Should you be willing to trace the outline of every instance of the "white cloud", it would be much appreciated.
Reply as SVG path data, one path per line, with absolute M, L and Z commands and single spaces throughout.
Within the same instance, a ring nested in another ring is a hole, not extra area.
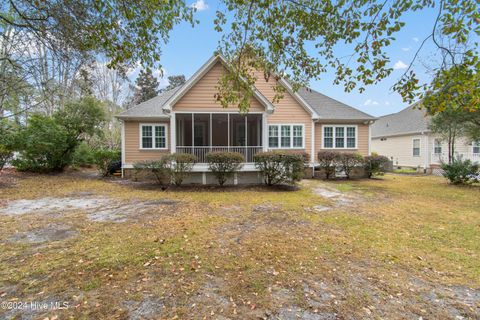
M 410 51 L 410 47 L 405 47 L 401 48 L 402 51 L 406 52 Z
M 367 99 L 364 103 L 363 105 L 365 106 L 369 106 L 371 105 L 375 106 L 380 104 L 376 101 L 371 99 Z
M 390 102 L 389 101 L 385 101 L 384 105 L 385 103 L 385 106 L 390 106 Z
M 393 69 L 397 70 L 404 69 L 408 68 L 408 65 L 403 62 L 404 61 L 399 60 L 394 64 Z
M 419 38 L 418 37 L 414 37 L 411 39 L 415 42 L 418 42 L 419 40 Z
M 208 9 L 209 7 L 207 3 L 203 0 L 197 0 L 190 6 L 198 11 L 203 11 Z
M 138 75 L 138 74 L 141 69 L 141 65 L 140 61 L 137 61 L 133 67 L 129 67 L 126 72 L 126 74 L 129 78 L 130 77 L 134 75 Z

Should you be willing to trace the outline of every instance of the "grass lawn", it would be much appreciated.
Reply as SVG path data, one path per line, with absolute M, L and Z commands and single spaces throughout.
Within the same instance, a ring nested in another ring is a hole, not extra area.
M 303 180 L 298 191 L 257 187 L 229 188 L 189 188 L 161 190 L 155 185 L 118 180 L 100 180 L 85 172 L 46 176 L 7 173 L 0 178 L 0 318 L 107 319 L 401 319 L 477 319 L 480 312 L 480 188 L 450 186 L 442 177 L 426 176 L 386 175 L 382 179 L 326 182 L 315 180 Z

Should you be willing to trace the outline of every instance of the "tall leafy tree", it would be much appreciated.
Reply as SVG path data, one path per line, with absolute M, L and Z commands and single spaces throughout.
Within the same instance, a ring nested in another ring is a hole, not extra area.
M 430 41 L 441 53 L 442 58 L 437 67 L 440 71 L 462 63 L 469 67 L 475 66 L 474 57 L 478 56 L 478 37 L 480 33 L 480 13 L 477 0 L 394 0 L 390 1 L 306 0 L 222 0 L 216 15 L 215 29 L 223 34 L 218 48 L 227 58 L 231 65 L 231 75 L 227 75 L 220 83 L 217 98 L 225 106 L 234 104 L 244 111 L 248 109 L 248 103 L 253 94 L 251 86 L 259 77 L 274 78 L 287 75 L 295 90 L 312 79 L 320 79 L 327 71 L 335 74 L 334 83 L 341 85 L 348 91 L 356 89 L 363 91 L 367 85 L 377 83 L 392 73 L 391 62 L 386 50 L 393 42 L 397 33 L 405 26 L 404 17 L 413 13 L 420 14 L 428 10 L 436 10 L 436 19 L 424 29 L 429 31 L 425 38 L 420 40 L 420 45 L 410 66 L 415 62 L 421 49 Z M 0 6 L 0 18 L 5 24 L 35 36 L 55 53 L 81 52 L 95 56 L 98 52 L 106 56 L 111 67 L 123 64 L 131 67 L 139 60 L 143 66 L 160 68 L 161 47 L 169 40 L 169 33 L 179 22 L 186 21 L 195 26 L 194 8 L 184 0 L 158 1 L 113 0 L 109 1 L 97 0 L 6 0 Z M 422 89 L 426 88 L 419 80 L 413 68 L 409 67 L 393 88 L 408 101 L 422 96 Z M 453 43 L 460 51 L 450 49 L 445 43 Z M 340 55 L 339 46 L 352 54 Z M 283 95 L 278 85 L 278 99 Z
M 473 113 L 479 110 L 480 100 L 480 61 L 477 57 L 472 57 L 473 65 L 463 63 L 444 70 L 439 70 L 432 81 L 424 95 L 423 106 L 427 109 L 430 114 L 434 114 L 450 108 L 455 109 L 461 109 Z
M 92 97 L 85 97 L 79 100 L 68 102 L 63 110 L 57 110 L 51 117 L 44 114 L 35 114 L 30 117 L 28 124 L 19 131 L 16 141 L 15 149 L 19 151 L 19 155 L 18 159 L 14 160 L 14 165 L 21 170 L 29 170 L 43 172 L 58 171 L 62 170 L 71 163 L 73 153 L 80 143 L 90 136 L 98 133 L 104 118 L 103 109 L 100 102 Z
M 423 106 L 432 117 L 431 126 L 432 131 L 439 134 L 448 142 L 449 150 L 449 162 L 453 159 L 455 148 L 456 137 L 463 136 L 469 140 L 476 141 L 480 140 L 480 73 L 480 61 L 478 61 L 478 57 L 474 57 L 475 65 L 471 66 L 465 64 L 461 64 L 452 67 L 446 70 L 441 70 L 437 73 L 429 87 L 429 89 L 424 93 Z
M 419 41 L 420 45 L 409 67 L 393 88 L 402 95 L 405 100 L 412 100 L 421 97 L 425 84 L 421 84 L 412 66 L 425 44 L 430 42 L 441 54 L 442 60 L 434 67 L 443 70 L 462 61 L 469 66 L 475 65 L 475 58 L 478 54 L 478 37 L 480 33 L 480 12 L 477 0 L 399 0 L 387 1 L 367 0 L 363 1 L 329 0 L 320 1 L 312 0 L 261 1 L 225 0 L 226 9 L 217 12 L 216 29 L 224 34 L 219 49 L 227 58 L 231 66 L 232 74 L 224 76 L 220 84 L 218 99 L 223 106 L 237 105 L 243 110 L 248 109 L 248 102 L 253 94 L 251 86 L 260 77 L 274 80 L 280 76 L 288 76 L 295 89 L 313 79 L 320 79 L 327 71 L 335 74 L 334 83 L 341 85 L 348 91 L 356 89 L 362 92 L 367 85 L 375 84 L 390 75 L 393 70 L 391 61 L 386 49 L 394 42 L 396 34 L 405 26 L 405 16 L 429 10 L 436 10 L 436 17 L 431 25 L 424 25 L 428 35 Z M 455 43 L 459 51 L 452 50 L 444 43 Z M 282 89 L 278 86 L 277 98 L 282 97 Z M 351 54 L 344 54 L 346 49 Z
M 133 65 L 139 60 L 148 65 L 153 66 L 160 58 L 162 45 L 168 41 L 170 32 L 174 26 L 183 21 L 194 24 L 193 13 L 195 9 L 190 6 L 183 1 L 175 0 L 166 2 L 153 0 L 138 1 L 134 0 L 114 0 L 110 1 L 98 0 L 5 0 L 0 6 L 0 20 L 10 26 L 34 35 L 53 51 L 57 54 L 64 53 L 66 49 L 81 52 L 92 52 L 104 54 L 110 62 L 110 66 L 121 64 Z
M 134 103 L 137 104 L 141 103 L 157 96 L 159 92 L 158 88 L 159 84 L 158 80 L 154 76 L 151 69 L 147 69 L 141 70 L 136 80 L 135 85 L 135 91 L 133 99 Z
M 182 85 L 186 82 L 186 79 L 184 75 L 171 75 L 173 76 L 168 76 L 168 80 L 169 84 L 165 88 L 161 90 L 161 92 L 168 91 L 178 87 Z
M 432 132 L 438 134 L 443 140 L 447 142 L 448 148 L 448 162 L 450 163 L 454 160 L 455 154 L 456 143 L 457 139 L 461 137 L 465 134 L 466 126 L 466 118 L 468 115 L 461 109 L 448 108 L 443 110 L 443 112 L 437 114 L 432 117 L 430 121 L 429 128 Z

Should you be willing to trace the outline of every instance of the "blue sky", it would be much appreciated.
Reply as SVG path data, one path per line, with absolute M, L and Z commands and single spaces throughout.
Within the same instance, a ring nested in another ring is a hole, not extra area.
M 379 116 L 399 111 L 408 105 L 402 101 L 398 93 L 392 92 L 391 87 L 403 73 L 421 42 L 431 31 L 436 14 L 435 9 L 414 13 L 410 13 L 401 18 L 407 24 L 396 36 L 396 40 L 387 50 L 392 62 L 391 66 L 397 66 L 391 75 L 379 84 L 369 86 L 361 95 L 357 90 L 346 94 L 342 86 L 337 86 L 332 83 L 333 78 L 330 73 L 323 74 L 321 81 L 310 82 L 310 87 L 331 97 L 375 116 Z M 164 47 L 161 62 L 166 76 L 174 74 L 183 74 L 188 78 L 207 60 L 211 57 L 217 46 L 220 36 L 214 29 L 213 21 L 215 17 L 215 12 L 219 5 L 217 1 L 209 0 L 197 0 L 198 10 L 194 16 L 201 22 L 193 28 L 187 24 L 182 24 L 176 27 L 171 34 L 170 42 Z M 432 43 L 427 43 L 420 55 L 420 59 L 414 65 L 414 69 L 425 81 L 431 77 L 424 66 L 433 65 L 431 62 L 435 59 Z M 351 54 L 350 50 L 338 51 L 341 56 Z M 164 85 L 167 81 L 163 80 L 160 84 Z

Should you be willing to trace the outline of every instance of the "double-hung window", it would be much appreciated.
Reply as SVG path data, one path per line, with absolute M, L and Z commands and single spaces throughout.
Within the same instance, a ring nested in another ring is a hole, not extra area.
M 304 125 L 277 124 L 279 125 L 269 125 L 269 140 L 269 148 L 290 149 L 288 148 L 300 149 L 304 148 Z
M 140 133 L 141 135 L 140 140 L 141 149 L 167 149 L 167 133 L 165 124 L 140 124 Z
M 442 152 L 442 141 L 439 139 L 434 139 L 434 154 L 441 154 Z
M 412 153 L 413 151 L 413 156 L 420 156 L 420 139 L 413 139 L 413 146 Z
M 472 144 L 472 148 L 473 150 L 472 149 L 473 154 L 480 154 L 480 141 L 474 141 Z
M 323 125 L 323 148 L 330 149 L 357 149 L 357 126 L 329 125 Z

